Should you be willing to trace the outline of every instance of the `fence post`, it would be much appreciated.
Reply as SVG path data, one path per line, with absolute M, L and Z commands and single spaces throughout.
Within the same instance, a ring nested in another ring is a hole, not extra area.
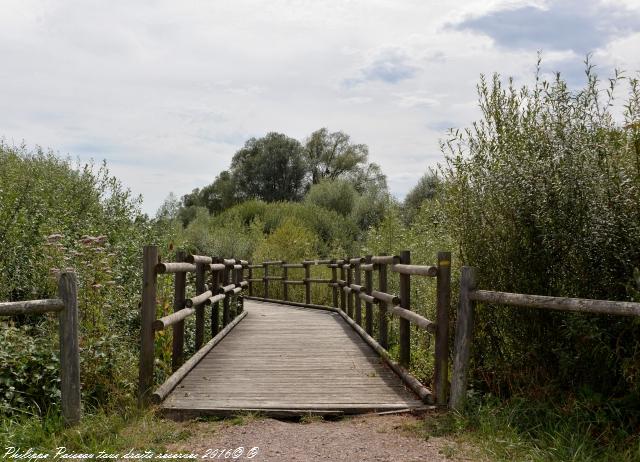
M 311 304 L 311 283 L 309 280 L 311 277 L 310 264 L 308 263 L 303 263 L 304 267 L 305 277 L 304 276 L 305 294 L 305 303 L 307 304 Z
M 410 338 L 411 330 L 409 321 L 401 318 L 399 322 L 399 335 L 400 357 L 399 357 L 401 365 L 408 368 L 410 364 Z M 410 310 L 410 274 L 400 274 L 399 278 L 400 284 L 399 288 L 400 294 L 400 306 L 405 309 Z M 400 254 L 400 263 L 408 265 L 411 263 L 410 254 L 410 250 L 403 250 Z
M 140 406 L 144 406 L 149 403 L 151 390 L 153 386 L 154 364 L 154 342 L 155 338 L 152 324 L 155 320 L 156 308 L 157 275 L 155 267 L 158 262 L 158 246 L 145 246 L 143 250 L 143 290 L 141 308 L 141 341 L 139 369 L 138 402 Z
M 198 351 L 202 346 L 204 342 L 204 325 L 205 305 L 203 303 L 195 307 L 196 312 L 195 313 L 195 351 Z M 204 292 L 205 292 L 205 265 L 202 263 L 196 263 L 196 296 Z
M 64 309 L 60 311 L 58 316 L 59 320 L 60 364 L 62 413 L 65 425 L 74 425 L 80 422 L 81 414 L 80 366 L 79 355 L 78 324 L 77 279 L 75 272 L 65 272 L 60 275 L 58 283 L 59 295 L 64 304 Z
M 336 309 L 337 308 L 339 307 L 338 300 L 338 290 L 339 290 L 337 285 L 332 286 L 332 299 L 333 305 Z M 332 281 L 335 284 L 337 284 L 337 267 L 333 266 L 331 267 Z M 337 260 L 334 259 L 330 261 L 332 265 L 337 265 Z
M 384 349 L 388 349 L 388 325 L 386 305 L 384 302 L 380 302 L 379 305 L 379 343 Z M 379 290 L 381 292 L 387 293 L 388 288 L 387 281 L 387 268 L 386 264 L 378 264 Z
M 172 326 L 172 371 L 175 372 L 182 364 L 184 360 L 184 320 L 181 320 Z M 186 273 L 184 272 L 175 273 L 174 286 L 174 302 L 173 304 L 174 312 L 181 310 L 185 307 Z M 176 262 L 185 262 L 186 253 L 182 250 L 176 251 Z
M 214 302 L 211 308 L 211 337 L 213 338 L 219 331 L 219 302 Z M 221 272 L 218 270 L 212 272 L 211 281 L 212 293 L 217 294 L 219 290 L 220 284 L 220 280 Z M 212 259 L 212 263 L 217 263 L 220 261 L 217 257 Z
M 286 266 L 287 262 L 283 260 L 282 267 L 283 288 L 283 299 L 284 301 L 288 301 L 288 285 L 286 282 L 288 278 L 288 269 Z
M 362 324 L 362 301 L 356 293 L 355 295 L 355 321 L 360 327 Z M 358 261 L 354 266 L 354 284 L 361 285 L 361 265 Z
M 453 409 L 459 411 L 464 407 L 467 389 L 467 375 L 469 366 L 470 354 L 470 348 L 472 339 L 474 318 L 475 302 L 470 300 L 469 293 L 476 289 L 476 275 L 475 268 L 463 266 L 461 271 L 460 290 L 460 298 L 457 315 L 454 351 L 454 359 L 450 399 L 449 406 Z
M 264 298 L 267 299 L 269 298 L 269 292 L 268 288 L 269 280 L 267 279 L 268 275 L 268 265 L 265 263 L 263 263 L 263 278 L 264 284 L 263 282 L 264 290 Z
M 340 286 L 340 307 L 346 314 L 347 310 L 346 293 L 345 294 L 344 286 Z M 338 265 L 339 263 L 340 271 L 340 278 L 342 281 L 346 281 L 346 273 L 344 267 L 344 263 L 345 263 L 344 259 L 340 259 Z
M 441 405 L 446 405 L 447 399 L 448 373 L 449 345 L 449 316 L 451 293 L 451 252 L 438 252 L 437 297 L 436 331 L 435 338 L 435 369 L 434 380 L 436 396 L 436 404 Z
M 253 296 L 253 280 L 252 282 L 253 276 L 253 268 L 251 268 L 252 264 L 253 263 L 249 262 L 248 273 L 248 286 L 249 296 Z
M 230 320 L 230 296 L 227 292 L 223 301 L 223 307 L 222 322 L 224 328 L 229 324 Z M 225 269 L 222 272 L 222 286 L 225 286 L 229 284 L 229 276 L 230 278 L 228 266 L 225 265 Z
M 346 275 L 347 277 L 346 282 L 346 286 L 350 289 L 346 292 L 347 300 L 347 314 L 352 320 L 354 316 L 353 297 L 353 292 L 350 287 L 353 282 L 353 273 L 352 266 L 348 258 L 346 263 L 344 264 L 347 265 Z
M 243 295 L 241 290 L 236 296 L 235 300 L 236 308 L 234 318 L 240 314 L 244 310 L 243 299 Z M 243 273 L 242 275 L 243 269 L 234 269 L 234 283 L 236 287 L 240 287 L 240 282 L 242 281 Z M 241 265 L 241 259 L 235 259 L 236 265 Z
M 367 301 L 365 304 L 365 330 L 370 336 L 373 335 L 373 304 Z M 367 295 L 371 295 L 373 288 L 373 271 L 365 271 L 365 290 Z M 372 255 L 367 255 L 365 258 L 365 264 L 371 264 Z

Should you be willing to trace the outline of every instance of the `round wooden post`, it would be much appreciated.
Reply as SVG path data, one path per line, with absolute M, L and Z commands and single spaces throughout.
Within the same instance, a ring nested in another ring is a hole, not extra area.
M 172 371 L 174 372 L 183 364 L 184 358 L 184 320 L 181 320 L 172 326 Z M 173 304 L 174 312 L 177 312 L 185 307 L 186 285 L 186 272 L 179 272 L 174 274 L 174 300 Z M 176 251 L 176 262 L 184 262 L 187 254 L 181 250 Z
M 196 312 L 195 313 L 195 351 L 198 351 L 202 346 L 204 342 L 204 329 L 205 305 L 201 304 L 195 307 Z M 196 295 L 202 294 L 206 291 L 205 284 L 205 265 L 202 263 L 196 263 Z
M 155 338 L 152 324 L 155 320 L 156 310 L 157 275 L 155 267 L 158 262 L 158 246 L 145 246 L 143 250 L 143 279 L 141 313 L 141 341 L 139 369 L 138 402 L 140 406 L 146 406 L 150 401 L 150 396 L 153 385 L 154 363 L 154 342 Z
M 253 296 L 253 270 L 251 262 L 249 262 L 248 273 L 248 288 L 249 296 Z
M 337 265 L 337 261 L 334 259 L 330 261 L 332 266 L 331 269 L 331 275 L 332 283 L 337 284 L 337 267 L 334 266 Z M 339 307 L 338 300 L 338 291 L 339 289 L 337 285 L 332 286 L 332 302 L 334 307 L 337 308 Z
M 354 315 L 353 308 L 353 298 L 354 292 L 350 290 L 346 293 L 347 297 L 347 313 L 349 317 L 353 319 Z M 346 281 L 348 288 L 353 282 L 353 273 L 352 266 L 348 261 L 346 264 L 348 267 L 346 271 L 347 278 Z
M 410 327 L 410 322 L 402 317 L 399 321 L 399 328 L 400 364 L 407 368 L 410 366 L 410 336 L 411 332 Z M 410 274 L 400 274 L 399 278 L 400 282 L 400 306 L 405 309 L 410 310 Z M 410 265 L 410 250 L 403 250 L 400 254 L 400 264 Z
M 60 276 L 58 283 L 59 295 L 64 304 L 64 309 L 59 312 L 60 371 L 61 381 L 61 402 L 63 418 L 65 425 L 74 425 L 80 422 L 81 414 L 80 366 L 79 353 L 78 326 L 77 279 L 75 272 L 63 272 Z
M 310 264 L 308 263 L 303 263 L 304 267 L 304 271 L 305 275 L 304 279 L 305 291 L 305 303 L 307 304 L 311 304 L 311 286 L 310 277 L 311 279 Z
M 436 309 L 437 309 L 435 341 L 435 369 L 434 380 L 436 396 L 436 404 L 441 405 L 446 405 L 447 401 L 449 342 L 449 315 L 451 295 L 451 252 L 438 252 L 437 297 Z
M 288 278 L 288 269 L 286 265 L 287 261 L 283 261 L 282 267 L 283 287 L 283 299 L 284 301 L 288 301 L 288 285 L 286 282 Z
M 475 268 L 463 266 L 461 271 L 460 290 L 460 297 L 457 315 L 454 351 L 454 360 L 452 377 L 450 401 L 449 404 L 452 409 L 459 411 L 463 409 L 466 397 L 467 389 L 467 376 L 469 365 L 473 326 L 474 320 L 475 302 L 471 300 L 469 295 L 476 287 L 476 275 Z
M 355 320 L 358 325 L 362 326 L 362 305 L 361 300 L 356 293 L 355 298 Z M 354 284 L 361 285 L 361 264 L 357 262 L 354 266 Z
M 340 287 L 340 307 L 346 314 L 347 310 L 347 307 L 346 294 L 342 287 Z M 340 278 L 342 281 L 346 281 L 346 272 L 344 268 L 344 265 L 345 261 L 343 260 L 339 260 L 338 263 L 340 266 Z
M 269 298 L 269 292 L 268 287 L 269 283 L 268 276 L 268 265 L 265 263 L 263 263 L 263 274 L 264 298 L 267 299 Z
M 365 330 L 368 335 L 373 335 L 373 304 L 369 302 L 365 302 Z M 365 290 L 367 295 L 371 295 L 373 288 L 373 271 L 365 271 Z M 365 264 L 371 264 L 372 255 L 367 255 L 365 258 Z
M 223 307 L 222 322 L 224 328 L 229 324 L 230 320 L 230 296 L 228 292 L 223 300 Z M 222 286 L 225 286 L 229 284 L 230 271 L 226 265 L 225 268 L 222 272 Z
M 379 302 L 379 317 L 378 321 L 379 331 L 378 335 L 379 339 L 379 343 L 384 349 L 388 349 L 388 323 L 386 305 L 384 302 Z M 378 287 L 380 292 L 387 293 L 388 288 L 387 279 L 387 264 L 378 264 L 378 276 L 379 280 Z
M 220 313 L 219 302 L 212 303 L 211 314 L 211 335 L 212 339 L 215 335 L 217 335 L 220 329 L 219 322 Z M 221 271 L 217 270 L 212 272 L 211 281 L 212 293 L 217 294 L 220 286 Z M 216 258 L 213 258 L 213 263 L 218 263 L 220 259 Z

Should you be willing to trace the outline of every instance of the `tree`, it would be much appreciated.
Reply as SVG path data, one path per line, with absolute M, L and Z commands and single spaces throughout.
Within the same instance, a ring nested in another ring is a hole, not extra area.
M 331 210 L 334 210 L 344 216 L 349 216 L 353 209 L 356 201 L 359 195 L 356 191 L 351 182 L 344 180 L 324 180 L 319 183 L 311 186 L 305 197 L 305 202 L 312 203 Z
M 404 200 L 403 204 L 404 214 L 407 221 L 411 222 L 416 213 L 420 208 L 424 201 L 432 199 L 436 196 L 440 183 L 440 179 L 435 171 L 430 168 L 419 180 L 417 184 L 409 191 Z
M 237 199 L 242 200 L 257 198 L 268 202 L 279 201 L 296 201 L 301 199 L 304 188 L 304 181 L 306 173 L 302 156 L 302 146 L 298 141 L 283 134 L 271 132 L 262 138 L 252 138 L 246 142 L 244 147 L 237 152 L 232 159 L 231 172 L 236 189 Z

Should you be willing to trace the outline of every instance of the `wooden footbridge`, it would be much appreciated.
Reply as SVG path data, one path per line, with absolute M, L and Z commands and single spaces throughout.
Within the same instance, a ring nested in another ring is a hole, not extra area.
M 450 297 L 450 254 L 441 252 L 434 266 L 411 265 L 409 251 L 397 256 L 372 256 L 359 258 L 305 261 L 298 263 L 271 261 L 255 265 L 241 260 L 179 254 L 177 262 L 161 263 L 156 246 L 144 249 L 144 286 L 142 308 L 142 337 L 140 371 L 140 399 L 142 403 L 155 401 L 166 414 L 181 417 L 203 414 L 231 414 L 240 411 L 257 411 L 271 415 L 346 414 L 416 410 L 431 404 L 446 404 L 449 311 Z M 408 372 L 411 356 L 411 324 L 435 334 L 435 376 L 428 388 Z M 437 287 L 437 319 L 434 323 L 410 310 L 411 275 L 435 278 Z M 154 389 L 154 333 L 172 326 L 172 375 L 159 387 Z M 174 312 L 158 313 L 157 298 L 158 274 L 174 274 Z M 185 361 L 185 318 L 195 314 L 194 354 Z M 389 354 L 389 323 L 393 316 L 399 318 L 398 361 Z M 388 293 L 388 269 L 399 276 L 399 296 Z M 188 279 L 195 282 L 195 292 L 189 297 L 186 290 Z M 290 279 L 289 272 L 305 273 L 302 279 Z M 316 292 L 324 303 L 311 303 Z M 312 285 L 325 286 L 324 290 L 312 290 Z M 210 340 L 204 342 L 207 329 Z

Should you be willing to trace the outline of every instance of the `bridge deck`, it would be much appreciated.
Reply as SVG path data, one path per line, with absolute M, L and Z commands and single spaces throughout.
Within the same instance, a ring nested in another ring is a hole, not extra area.
M 191 371 L 177 386 L 161 405 L 168 414 L 190 415 L 230 413 L 241 410 L 253 410 L 273 414 L 301 414 L 306 412 L 336 414 L 422 408 L 422 403 L 384 363 L 380 358 L 338 314 L 328 311 L 252 301 L 245 301 L 246 317 L 212 350 Z

